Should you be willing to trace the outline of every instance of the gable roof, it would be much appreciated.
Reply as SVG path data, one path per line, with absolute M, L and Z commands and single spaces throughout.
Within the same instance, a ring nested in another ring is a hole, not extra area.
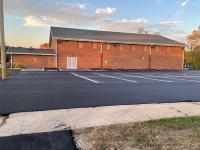
M 34 55 L 56 55 L 56 54 L 55 50 L 51 49 L 43 49 L 31 48 L 15 47 L 9 47 L 9 49 L 7 51 L 8 54 L 19 54 Z
M 104 31 L 89 30 L 79 29 L 67 28 L 55 27 L 51 27 L 51 36 L 56 39 L 70 40 L 85 41 L 103 42 L 108 43 L 122 43 L 133 44 L 152 45 L 179 46 L 185 47 L 185 44 L 178 42 L 162 36 L 158 35 L 143 34 L 129 33 L 116 32 Z

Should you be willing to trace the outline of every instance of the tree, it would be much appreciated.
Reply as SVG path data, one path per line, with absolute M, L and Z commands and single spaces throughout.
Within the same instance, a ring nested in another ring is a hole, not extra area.
M 191 50 L 195 48 L 200 46 L 200 25 L 197 30 L 192 31 L 192 33 L 188 35 L 186 39 L 188 43 L 189 47 Z
M 200 25 L 197 30 L 191 31 L 193 32 L 186 37 L 186 38 L 188 45 L 188 51 L 185 51 L 185 64 L 186 64 L 190 66 L 189 69 L 200 69 Z
M 48 43 L 44 43 L 40 45 L 40 48 L 49 48 L 49 44 Z
M 143 28 L 138 28 L 137 31 L 138 34 L 150 34 L 152 33 L 150 33 Z M 153 33 L 151 34 L 154 35 L 160 35 L 160 33 L 158 32 Z
M 155 32 L 155 33 L 152 34 L 154 35 L 160 35 L 160 33 L 159 32 Z
M 149 34 L 148 31 L 147 31 L 143 28 L 138 28 L 137 31 L 138 34 Z
M 199 69 L 200 69 L 200 48 L 196 48 L 194 49 L 189 51 L 185 51 L 185 64 L 188 65 L 190 70 Z
M 11 55 L 10 54 L 6 54 L 6 62 L 9 62 L 11 57 Z M 5 46 L 5 50 L 7 51 L 9 47 L 10 46 Z M 1 46 L 0 48 L 0 59 L 1 57 Z

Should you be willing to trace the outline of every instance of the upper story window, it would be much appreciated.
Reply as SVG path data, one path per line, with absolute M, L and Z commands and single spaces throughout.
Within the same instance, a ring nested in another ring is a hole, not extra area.
M 132 50 L 132 51 L 136 51 L 136 46 L 134 45 L 131 46 Z
M 144 46 L 144 51 L 147 52 L 149 48 L 149 46 Z
M 97 43 L 94 42 L 92 43 L 93 49 L 97 49 Z
M 107 43 L 106 45 L 106 49 L 109 50 L 110 50 L 110 43 Z
M 120 48 L 118 49 L 123 50 L 123 44 L 120 44 Z
M 156 52 L 159 52 L 159 46 L 156 46 Z
M 169 47 L 167 47 L 167 53 L 169 53 L 171 48 Z
M 83 48 L 83 42 L 78 42 L 78 48 L 81 49 Z

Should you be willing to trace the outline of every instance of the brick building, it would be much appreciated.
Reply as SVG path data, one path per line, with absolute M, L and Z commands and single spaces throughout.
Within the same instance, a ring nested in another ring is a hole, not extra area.
M 182 70 L 184 61 L 184 50 L 185 44 L 169 39 L 159 35 L 138 34 L 128 33 L 115 32 L 101 31 L 90 30 L 76 29 L 55 27 L 51 27 L 49 43 L 50 49 L 35 49 L 19 48 L 11 47 L 8 51 L 12 56 L 11 62 L 13 67 L 17 63 L 25 68 L 29 67 L 36 68 L 65 68 L 74 69 L 78 68 L 101 69 L 156 69 L 160 70 L 164 69 L 171 70 Z

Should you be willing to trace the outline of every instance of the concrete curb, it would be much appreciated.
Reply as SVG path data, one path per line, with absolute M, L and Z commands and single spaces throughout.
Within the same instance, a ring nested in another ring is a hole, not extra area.
M 112 106 L 105 107 L 87 108 L 68 109 L 58 110 L 43 111 L 35 112 L 31 112 L 19 113 L 11 114 L 7 120 L 6 118 L 6 123 L 0 126 L 0 137 L 3 137 L 15 135 L 36 133 L 49 132 L 64 130 L 69 128 L 74 129 L 78 129 L 90 127 L 110 125 L 113 124 L 119 124 L 137 122 L 156 119 L 186 116 L 195 116 L 200 115 L 200 102 L 185 102 L 187 103 L 157 104 L 130 105 Z

